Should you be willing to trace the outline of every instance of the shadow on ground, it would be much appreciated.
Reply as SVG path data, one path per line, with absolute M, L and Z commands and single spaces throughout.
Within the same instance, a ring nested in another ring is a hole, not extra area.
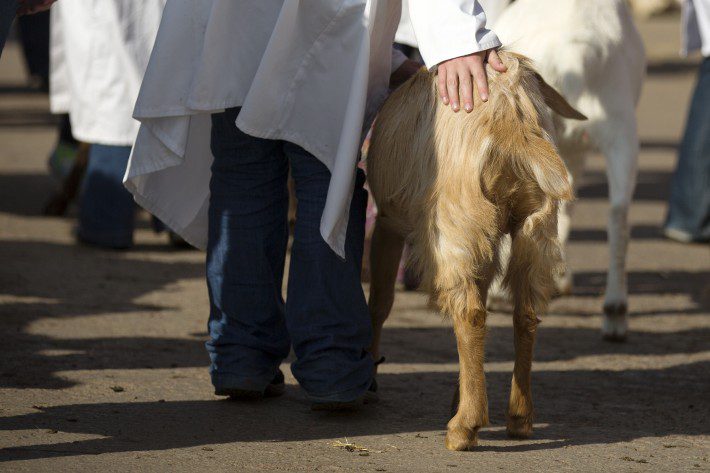
M 0 430 L 45 429 L 55 431 L 96 435 L 102 438 L 1 449 L 0 459 L 13 460 L 119 452 L 164 450 L 209 445 L 215 448 L 232 442 L 327 440 L 364 435 L 405 434 L 399 441 L 406 449 L 407 434 L 445 430 L 448 406 L 456 377 L 455 373 L 418 373 L 414 374 L 386 374 L 379 377 L 383 401 L 356 414 L 317 414 L 310 411 L 307 400 L 292 386 L 284 398 L 253 404 L 222 401 L 126 402 L 71 405 L 41 408 L 39 412 L 0 419 Z M 709 409 L 705 396 L 710 386 L 705 375 L 710 368 L 709 363 L 696 363 L 664 370 L 626 371 L 580 371 L 536 372 L 533 376 L 537 421 L 548 425 L 534 434 L 542 443 L 521 442 L 510 445 L 486 445 L 487 441 L 504 439 L 504 432 L 498 430 L 482 432 L 482 451 L 521 452 L 545 449 L 556 449 L 574 445 L 608 444 L 646 437 L 656 437 L 677 434 L 696 436 L 710 434 Z M 491 424 L 503 425 L 510 376 L 501 372 L 488 375 Z M 569 412 L 578 413 L 571 418 Z
M 196 361 L 186 362 L 197 349 L 184 351 L 190 340 L 144 338 L 70 339 L 28 333 L 28 327 L 38 319 L 62 319 L 87 315 L 119 317 L 123 314 L 143 312 L 169 317 L 181 308 L 168 304 L 149 304 L 137 302 L 141 296 L 159 290 L 171 292 L 167 286 L 186 279 L 202 279 L 204 275 L 204 262 L 162 261 L 144 257 L 136 258 L 137 252 L 121 252 L 103 251 L 85 247 L 44 242 L 18 241 L 1 241 L 0 246 L 0 286 L 2 294 L 10 297 L 11 302 L 0 304 L 0 319 L 6 339 L 3 355 L 0 361 L 0 386 L 30 386 L 57 389 L 73 385 L 73 383 L 55 376 L 56 371 L 78 369 L 99 369 L 123 366 L 130 367 L 172 366 L 181 363 L 195 366 Z M 75 350 L 77 355 L 43 357 L 41 350 Z M 199 365 L 205 365 L 205 357 L 201 355 Z
M 184 279 L 204 278 L 203 262 L 167 262 L 133 257 L 134 253 L 107 252 L 69 245 L 41 242 L 4 241 L 0 246 L 0 261 L 6 262 L 0 273 L 0 286 L 3 294 L 16 297 L 17 301 L 0 305 L 0 316 L 5 334 L 4 355 L 0 361 L 0 387 L 61 389 L 73 386 L 75 382 L 57 375 L 58 372 L 80 370 L 172 368 L 206 366 L 207 360 L 203 345 L 204 335 L 198 334 L 182 338 L 129 337 L 87 338 L 50 337 L 28 332 L 27 327 L 38 319 L 60 319 L 87 315 L 116 317 L 137 312 L 157 314 L 161 323 L 167 323 L 181 308 L 167 304 L 148 304 L 136 302 L 142 296 Z M 706 329 L 662 333 L 634 332 L 627 344 L 608 344 L 600 339 L 596 329 L 549 327 L 540 326 L 536 355 L 538 361 L 566 360 L 577 357 L 604 354 L 662 355 L 676 353 L 694 353 L 706 350 L 710 332 Z M 457 359 L 455 341 L 450 327 L 443 325 L 435 328 L 385 328 L 384 349 L 390 361 L 400 363 L 455 363 Z M 690 294 L 692 299 L 700 301 L 704 289 L 703 282 L 710 280 L 710 272 L 646 272 L 630 272 L 629 277 L 630 294 Z M 513 360 L 512 327 L 491 327 L 487 341 L 487 359 L 492 362 Z M 603 271 L 575 274 L 575 295 L 596 295 L 602 294 L 605 278 Z M 702 307 L 672 312 L 699 313 Z M 423 306 L 406 310 L 429 310 Z M 580 313 L 571 315 L 588 316 L 593 314 Z

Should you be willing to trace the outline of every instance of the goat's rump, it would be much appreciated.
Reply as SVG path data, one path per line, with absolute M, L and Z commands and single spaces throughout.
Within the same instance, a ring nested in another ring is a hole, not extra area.
M 502 50 L 499 55 L 508 68 L 507 72 L 499 73 L 488 66 L 489 102 L 476 102 L 472 113 L 454 112 L 439 100 L 435 74 L 424 69 L 393 93 L 382 107 L 374 127 L 368 157 L 368 177 L 373 195 L 384 220 L 393 220 L 390 226 L 406 234 L 418 219 L 429 218 L 432 211 L 449 213 L 449 218 L 462 224 L 484 211 L 495 212 L 505 217 L 523 219 L 541 207 L 545 198 L 558 200 L 571 198 L 572 193 L 567 170 L 555 147 L 550 107 L 563 116 L 580 119 L 585 117 L 575 110 L 536 73 L 528 59 L 523 56 Z M 445 193 L 451 197 L 445 201 L 459 203 L 451 208 L 432 208 L 432 202 L 441 202 L 440 196 Z M 467 208 L 466 203 L 481 202 L 481 198 L 490 205 L 489 209 Z M 530 202 L 529 208 L 512 208 L 514 202 Z

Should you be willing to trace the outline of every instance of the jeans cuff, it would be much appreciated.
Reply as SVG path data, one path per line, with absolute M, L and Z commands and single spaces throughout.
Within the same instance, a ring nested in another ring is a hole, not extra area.
M 369 389 L 371 381 L 365 384 L 366 385 L 332 394 L 316 394 L 308 393 L 309 400 L 313 402 L 348 402 L 356 400 L 364 394 Z
M 264 391 L 271 381 L 274 379 L 275 373 L 269 374 L 265 374 L 261 376 L 246 376 L 228 373 L 211 373 L 211 379 L 212 383 L 216 390 L 228 390 L 233 389 L 255 391 Z
M 115 232 L 87 231 L 80 227 L 77 232 L 77 238 L 81 241 L 85 243 L 97 246 L 109 248 L 129 248 L 133 246 L 133 238 L 132 233 L 121 235 Z

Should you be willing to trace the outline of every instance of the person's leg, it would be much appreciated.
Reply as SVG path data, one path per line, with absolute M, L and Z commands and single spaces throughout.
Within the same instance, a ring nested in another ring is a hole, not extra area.
M 291 255 L 286 310 L 286 320 L 297 359 L 292 366 L 292 372 L 314 402 L 350 402 L 362 396 L 370 386 L 374 372 L 372 356 L 365 350 L 371 345 L 372 331 L 367 305 L 360 281 L 364 236 L 364 227 L 367 193 L 363 190 L 364 174 L 359 170 L 352 203 L 345 247 L 346 259 L 341 259 L 322 238 L 319 228 L 330 181 L 330 172 L 322 162 L 298 146 L 286 142 L 284 149 L 290 161 L 298 201 L 294 239 Z
M 103 247 L 120 249 L 132 246 L 135 216 L 135 205 L 132 195 L 123 186 L 122 181 L 131 151 L 131 146 L 113 146 L 92 144 L 90 149 L 89 160 L 82 185 L 79 213 L 78 239 L 85 243 Z
M 17 25 L 26 63 L 31 77 L 36 80 L 42 90 L 47 91 L 49 86 L 49 45 L 50 11 L 45 11 L 34 14 L 18 17 Z
M 0 0 L 0 57 L 2 56 L 2 52 L 13 21 L 16 15 L 17 5 L 17 0 Z
M 705 58 L 701 66 L 698 81 L 692 100 L 684 135 L 679 152 L 677 167 L 672 180 L 668 215 L 664 230 L 668 237 L 682 241 L 710 241 L 710 58 Z
M 48 164 L 51 174 L 56 178 L 63 181 L 70 173 L 75 163 L 79 149 L 79 143 L 72 135 L 71 130 L 71 126 L 68 114 L 61 114 L 59 122 L 59 138 L 55 147 L 50 155 Z
M 214 156 L 210 186 L 209 226 L 207 256 L 207 280 L 211 307 L 208 326 L 210 338 L 206 345 L 211 361 L 211 378 L 217 394 L 230 395 L 243 391 L 262 392 L 277 374 L 280 362 L 289 354 L 290 342 L 284 320 L 284 304 L 282 296 L 282 283 L 288 234 L 287 217 L 288 201 L 287 186 L 288 164 L 283 154 L 281 142 L 251 137 L 238 130 L 235 124 L 238 109 L 230 109 L 212 116 L 212 152 Z

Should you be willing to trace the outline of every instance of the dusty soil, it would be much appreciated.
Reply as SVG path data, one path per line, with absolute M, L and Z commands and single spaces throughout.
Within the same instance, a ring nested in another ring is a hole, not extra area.
M 385 332 L 384 349 L 388 359 L 379 377 L 382 402 L 355 415 L 314 414 L 290 374 L 285 397 L 253 404 L 227 402 L 212 396 L 204 347 L 207 312 L 203 254 L 195 251 L 174 251 L 141 220 L 136 249 L 125 252 L 104 252 L 74 245 L 71 218 L 44 218 L 39 211 L 54 184 L 46 173 L 46 158 L 57 137 L 45 96 L 23 88 L 24 73 L 15 44 L 9 44 L 0 63 L 0 326 L 3 334 L 0 371 L 0 469 L 10 471 L 461 471 L 527 470 L 532 471 L 709 471 L 710 463 L 710 248 L 669 243 L 660 234 L 668 183 L 694 77 L 693 61 L 677 60 L 677 17 L 668 17 L 641 24 L 652 62 L 639 111 L 642 142 L 641 170 L 631 216 L 632 238 L 628 261 L 632 336 L 625 345 L 602 342 L 599 331 L 607 252 L 604 229 L 607 205 L 603 160 L 594 156 L 577 204 L 569 257 L 575 273 L 573 295 L 556 300 L 540 326 L 533 380 L 537 416 L 533 440 L 508 441 L 503 427 L 513 356 L 511 319 L 505 311 L 490 316 L 486 366 L 491 419 L 475 452 L 454 453 L 444 450 L 443 437 L 458 367 L 451 326 L 428 308 L 424 294 L 398 292 L 395 310 Z M 352 443 L 365 449 L 350 451 L 335 442 Z

